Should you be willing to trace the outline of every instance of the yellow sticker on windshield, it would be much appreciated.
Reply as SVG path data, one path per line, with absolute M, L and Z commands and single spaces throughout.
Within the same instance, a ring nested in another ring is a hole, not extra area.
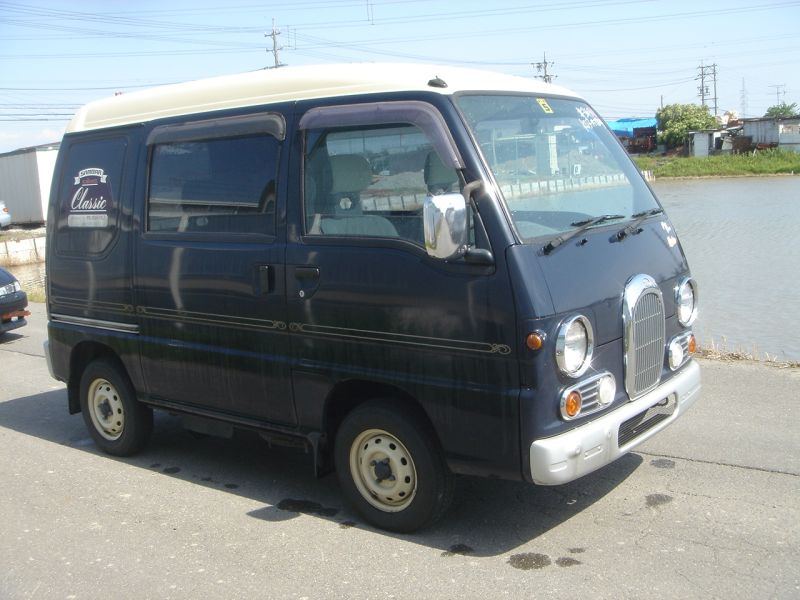
M 541 98 L 536 98 L 537 102 L 545 113 L 549 114 L 553 114 L 554 111 L 552 109 L 546 100 L 547 99 Z

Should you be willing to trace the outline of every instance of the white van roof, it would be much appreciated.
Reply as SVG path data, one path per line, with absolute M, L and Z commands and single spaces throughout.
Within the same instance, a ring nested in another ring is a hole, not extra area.
M 67 127 L 67 133 L 138 123 L 161 118 L 279 102 L 397 91 L 424 91 L 449 94 L 461 91 L 505 91 L 578 97 L 574 93 L 564 88 L 536 80 L 484 71 L 420 64 L 371 63 L 288 67 L 250 72 L 187 82 L 123 94 L 91 102 L 79 109 Z M 446 83 L 448 87 L 432 87 L 428 82 L 437 77 Z

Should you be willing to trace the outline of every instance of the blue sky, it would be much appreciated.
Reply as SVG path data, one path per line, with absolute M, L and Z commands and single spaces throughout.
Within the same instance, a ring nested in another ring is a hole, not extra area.
M 0 152 L 59 140 L 71 113 L 81 104 L 104 96 L 161 84 L 258 69 L 273 64 L 270 39 L 265 37 L 274 24 L 280 31 L 281 61 L 289 65 L 352 62 L 429 62 L 488 69 L 532 78 L 537 73 L 531 63 L 542 62 L 545 53 L 556 82 L 585 95 L 605 119 L 630 116 L 652 117 L 660 104 L 698 102 L 698 66 L 716 64 L 719 112 L 745 109 L 745 116 L 760 116 L 778 100 L 800 103 L 800 1 L 556 0 L 549 2 L 446 0 L 301 0 L 278 2 L 192 0 L 188 1 L 0 0 Z

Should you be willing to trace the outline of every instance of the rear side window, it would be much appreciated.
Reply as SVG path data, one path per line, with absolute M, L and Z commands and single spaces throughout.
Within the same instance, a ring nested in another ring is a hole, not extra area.
M 152 145 L 147 220 L 147 230 L 154 233 L 230 233 L 275 235 L 276 177 L 280 143 L 275 137 L 264 133 L 255 135 L 162 143 Z
M 68 147 L 64 170 L 61 175 L 59 194 L 59 206 L 56 247 L 60 254 L 92 255 L 104 253 L 116 236 L 122 198 L 121 180 L 127 144 L 127 137 L 100 139 L 72 144 Z

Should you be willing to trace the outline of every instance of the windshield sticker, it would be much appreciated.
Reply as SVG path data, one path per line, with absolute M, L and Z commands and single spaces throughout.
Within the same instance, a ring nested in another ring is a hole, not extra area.
M 107 174 L 100 168 L 88 168 L 80 170 L 75 179 L 67 208 L 68 214 L 68 226 L 79 228 L 104 228 L 108 226 L 109 220 L 108 214 L 112 207 L 112 196 Z
M 542 109 L 544 113 L 549 114 L 553 114 L 553 110 L 548 103 L 545 98 L 537 98 L 536 100 L 539 105 Z
M 583 127 L 588 131 L 597 127 L 603 127 L 603 122 L 592 110 L 585 106 L 577 106 L 576 110 L 579 116 L 579 119 Z

